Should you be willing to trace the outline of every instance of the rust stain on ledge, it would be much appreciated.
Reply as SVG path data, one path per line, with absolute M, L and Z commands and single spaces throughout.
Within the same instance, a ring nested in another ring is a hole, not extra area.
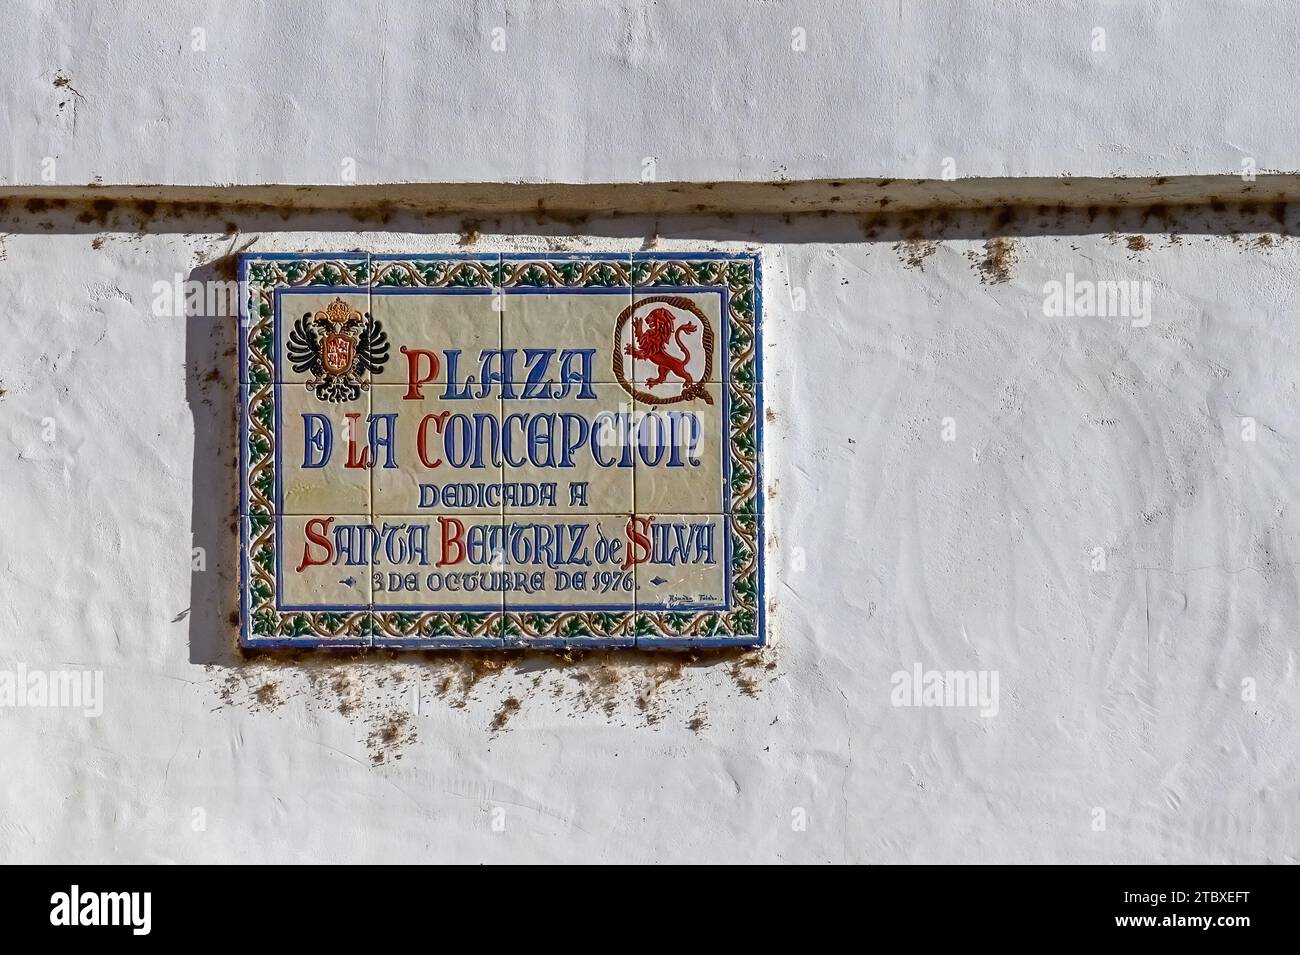
M 423 183 L 188 186 L 152 184 L 25 185 L 0 188 L 0 201 L 35 202 L 41 209 L 89 203 L 85 221 L 102 223 L 114 211 L 125 210 L 142 223 L 160 216 L 214 215 L 221 211 L 289 216 L 309 211 L 346 211 L 362 222 L 386 222 L 401 210 L 429 216 L 491 216 L 524 215 L 576 225 L 593 216 L 614 218 L 639 215 L 772 215 L 810 213 L 854 214 L 944 209 L 1064 207 L 1094 209 L 1110 206 L 1160 206 L 1250 202 L 1263 206 L 1300 200 L 1300 173 L 1280 172 L 1261 175 L 1249 182 L 1236 175 L 1160 176 L 1144 178 L 987 177 L 950 180 L 875 178 L 760 181 L 576 183 Z

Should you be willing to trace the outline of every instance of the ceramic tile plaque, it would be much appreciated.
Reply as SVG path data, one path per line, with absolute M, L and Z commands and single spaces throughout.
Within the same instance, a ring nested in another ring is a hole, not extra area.
M 241 321 L 241 640 L 248 646 L 431 648 L 457 647 L 758 645 L 764 643 L 761 463 L 762 396 L 759 262 L 750 255 L 644 253 L 615 255 L 381 255 L 329 253 L 247 255 L 240 264 L 247 295 Z

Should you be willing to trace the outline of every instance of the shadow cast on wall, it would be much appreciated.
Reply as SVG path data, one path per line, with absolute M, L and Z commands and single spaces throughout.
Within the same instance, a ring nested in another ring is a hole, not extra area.
M 238 494 L 238 306 L 234 295 L 220 299 L 221 307 L 185 319 L 186 394 L 194 425 L 191 520 L 192 547 L 202 549 L 203 560 L 193 566 L 189 623 L 190 663 L 227 666 L 239 662 L 237 601 L 239 505 Z M 206 289 L 235 280 L 235 256 L 229 255 L 192 270 L 187 279 Z

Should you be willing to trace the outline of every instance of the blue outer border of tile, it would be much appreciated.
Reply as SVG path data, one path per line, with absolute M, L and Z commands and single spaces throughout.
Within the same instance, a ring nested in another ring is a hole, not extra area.
M 659 250 L 633 252 L 632 261 L 678 260 L 683 261 L 750 261 L 754 270 L 755 417 L 755 456 L 757 573 L 756 614 L 756 634 L 713 637 L 683 637 L 637 636 L 637 647 L 649 649 L 680 649 L 702 647 L 745 647 L 760 648 L 768 645 L 766 622 L 766 580 L 765 494 L 762 479 L 764 471 L 763 425 L 765 416 L 763 404 L 763 299 L 761 256 L 758 252 L 728 252 L 696 253 Z M 673 286 L 639 285 L 632 288 L 673 288 Z M 728 593 L 734 583 L 728 576 Z M 728 509 L 728 520 L 732 516 Z
M 377 638 L 372 635 L 370 647 L 374 649 L 397 650 L 443 650 L 466 649 L 499 650 L 506 648 L 501 638 L 479 637 L 456 638 L 452 637 L 438 637 L 401 639 L 395 638 Z
M 244 252 L 238 257 L 239 331 L 238 357 L 240 374 L 239 415 L 239 437 L 240 553 L 239 592 L 240 614 L 239 641 L 241 647 L 248 649 L 306 648 L 311 649 L 370 649 L 373 644 L 373 635 L 368 633 L 365 639 L 323 640 L 319 637 L 257 637 L 253 635 L 248 586 L 250 570 L 248 556 L 250 541 L 248 503 L 247 423 L 248 419 L 248 335 L 253 321 L 249 313 L 249 293 L 248 274 L 250 263 L 261 261 L 328 261 L 341 258 L 365 259 L 367 266 L 367 293 L 369 288 L 371 254 L 363 250 L 327 252 Z M 279 328 L 273 311 L 275 373 L 271 385 L 275 389 L 279 375 Z M 277 512 L 272 518 L 278 525 L 282 515 L 278 513 L 281 475 L 279 465 L 279 445 L 277 440 L 276 454 Z M 279 392 L 276 393 L 277 437 L 281 430 Z M 277 525 L 277 600 L 280 553 L 280 532 Z M 373 608 L 362 610 L 352 609 L 350 613 L 373 612 Z M 330 608 L 311 608 L 311 612 Z
M 249 258 L 242 254 L 238 260 L 237 281 L 237 293 L 240 297 L 238 316 L 238 337 L 239 397 L 237 410 L 239 421 L 239 513 L 240 535 L 239 558 L 239 642 L 242 647 L 250 646 L 252 642 L 251 625 L 251 609 L 248 605 L 248 561 L 249 541 L 248 532 L 247 441 L 248 399 L 247 338 L 250 323 L 247 278 Z
M 637 639 L 633 634 L 624 636 L 572 636 L 559 639 L 559 645 L 566 649 L 634 649 L 637 645 Z M 549 645 L 549 641 L 544 641 L 540 643 L 530 643 L 525 646 Z
M 248 252 L 240 254 L 237 273 L 240 299 L 238 346 L 239 387 L 239 521 L 240 525 L 239 576 L 240 645 L 245 648 L 388 649 L 504 649 L 520 646 L 502 638 L 435 638 L 406 640 L 376 639 L 372 632 L 366 640 L 324 641 L 317 637 L 256 638 L 252 634 L 251 608 L 248 602 L 249 561 L 247 424 L 248 414 L 248 335 L 252 320 L 248 312 L 248 272 L 251 261 L 328 260 L 341 257 L 364 257 L 368 262 L 414 259 L 463 261 L 489 259 L 495 255 L 500 262 L 539 259 L 558 261 L 587 260 L 627 260 L 631 268 L 638 261 L 673 258 L 685 261 L 751 261 L 754 272 L 755 412 L 756 557 L 757 561 L 756 634 L 713 638 L 635 637 L 562 638 L 528 642 L 529 647 L 584 647 L 596 649 L 643 647 L 650 649 L 739 646 L 760 647 L 768 645 L 766 598 L 766 513 L 764 487 L 764 401 L 763 350 L 764 298 L 761 254 L 754 252 L 681 253 L 651 250 L 630 253 L 562 252 L 477 253 L 471 252 L 374 254 L 355 249 L 330 252 Z M 373 284 L 373 268 L 367 267 L 368 280 Z M 629 289 L 636 287 L 629 272 Z
M 762 265 L 760 256 L 756 253 L 752 257 L 754 272 L 754 299 L 755 319 L 754 323 L 756 371 L 755 378 L 755 399 L 756 445 L 755 458 L 757 493 L 757 544 L 761 551 L 758 556 L 757 621 L 757 646 L 766 646 L 768 642 L 766 614 L 766 589 L 767 541 L 765 530 L 766 519 L 765 506 L 766 496 L 763 478 L 765 471 L 765 448 L 763 433 L 766 412 L 764 397 L 763 351 L 764 347 L 763 330 L 764 314 Z

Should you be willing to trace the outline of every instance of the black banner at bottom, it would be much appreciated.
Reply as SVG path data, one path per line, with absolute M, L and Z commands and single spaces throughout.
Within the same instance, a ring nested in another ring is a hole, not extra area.
M 848 907 L 820 890 L 816 898 L 790 894 L 778 872 L 770 876 L 771 884 L 749 902 L 791 913 L 817 911 L 823 931 L 827 917 L 844 919 L 844 929 L 861 931 L 863 920 L 876 928 L 919 929 L 928 943 L 984 936 L 1004 940 L 1123 938 L 1185 940 L 1198 937 L 1229 945 L 1249 939 L 1289 938 L 1294 932 L 1293 874 L 1284 868 L 1234 867 L 1003 867 L 985 868 L 897 868 L 882 879 L 880 871 L 864 872 L 864 885 L 840 890 L 858 901 Z M 376 941 L 375 906 L 402 931 L 425 921 L 430 907 L 456 892 L 456 916 L 472 915 L 477 907 L 492 917 L 498 933 L 501 907 L 508 905 L 515 917 L 546 906 L 554 926 L 555 902 L 545 891 L 489 893 L 463 885 L 449 887 L 445 874 L 405 867 L 400 874 L 349 872 L 334 866 L 326 879 L 304 870 L 291 873 L 269 867 L 121 869 L 82 867 L 45 867 L 21 873 L 13 867 L 0 906 L 8 930 L 77 934 L 82 942 L 94 935 L 129 942 L 149 939 L 192 940 L 216 926 L 257 933 L 258 942 Z M 618 898 L 558 889 L 569 913 L 579 906 L 606 923 L 633 918 L 645 907 L 644 895 L 634 911 L 609 905 Z M 695 890 L 677 894 L 677 902 L 688 902 L 700 890 L 694 877 Z

